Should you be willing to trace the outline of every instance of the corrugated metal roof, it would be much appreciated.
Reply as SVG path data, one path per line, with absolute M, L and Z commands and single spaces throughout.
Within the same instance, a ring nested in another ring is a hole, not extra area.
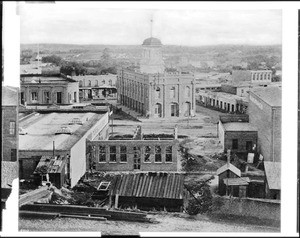
M 59 173 L 61 172 L 63 168 L 66 163 L 66 157 L 62 156 L 55 156 L 55 158 L 52 157 L 54 156 L 42 156 L 34 172 L 35 173 L 38 168 L 45 165 L 48 167 L 48 173 Z
M 226 178 L 224 179 L 224 183 L 228 185 L 228 186 L 232 186 L 247 185 L 251 182 L 250 181 L 249 177 L 241 177 L 239 178 Z
M 119 191 L 119 196 L 139 197 L 160 198 L 179 199 L 183 199 L 183 186 L 184 178 L 182 174 L 174 173 L 168 173 L 158 172 L 156 173 L 137 173 L 117 175 L 114 179 L 110 191 L 110 195 L 116 195 L 117 191 Z
M 281 162 L 276 162 L 264 161 L 264 165 L 266 177 L 268 184 L 269 188 L 272 189 L 280 190 L 281 188 Z

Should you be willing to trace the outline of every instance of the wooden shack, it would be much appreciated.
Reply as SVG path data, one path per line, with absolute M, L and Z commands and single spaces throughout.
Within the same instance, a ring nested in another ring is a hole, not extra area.
M 48 178 L 49 180 L 52 184 L 58 188 L 61 188 L 64 183 L 66 182 L 69 177 L 69 173 L 67 167 L 67 156 L 42 156 L 34 172 L 35 180 L 40 180 L 43 184 L 43 181 L 47 182 Z M 41 175 L 39 172 L 40 168 L 44 166 L 47 169 L 45 174 Z M 46 173 L 49 177 L 47 178 Z
M 183 205 L 183 189 L 184 179 L 183 174 L 166 172 L 141 172 L 139 173 L 134 173 L 117 175 L 112 182 L 110 193 L 110 200 L 115 203 L 115 207 L 121 206 L 126 207 L 136 207 L 145 210 L 150 210 L 154 208 L 157 210 L 180 211 Z

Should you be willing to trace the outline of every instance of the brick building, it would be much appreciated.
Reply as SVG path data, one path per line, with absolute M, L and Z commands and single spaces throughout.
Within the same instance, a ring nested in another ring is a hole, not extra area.
M 20 125 L 23 129 L 23 133 L 20 136 L 19 150 L 20 156 L 19 162 L 20 170 L 19 178 L 24 179 L 31 179 L 35 169 L 43 156 L 63 156 L 68 158 L 65 173 L 70 174 L 69 181 L 72 188 L 84 174 L 86 171 L 86 139 L 105 138 L 107 137 L 108 129 L 108 113 L 103 114 L 91 112 L 53 112 L 51 113 L 38 113 L 30 117 L 25 117 L 25 119 L 20 121 Z
M 162 45 L 159 39 L 151 37 L 143 41 L 143 52 L 139 70 L 135 71 L 126 68 L 122 68 L 118 70 L 117 88 L 118 92 L 118 102 L 144 115 L 154 118 L 162 118 L 181 117 L 193 115 L 195 110 L 195 80 L 193 75 L 188 73 L 166 73 L 164 69 L 164 62 L 163 62 L 161 49 Z
M 20 89 L 8 86 L 2 86 L 2 117 L 1 140 L 1 203 L 1 219 L 2 217 L 2 209 L 5 209 L 5 204 L 7 199 L 11 192 L 12 183 L 14 179 L 18 178 L 18 159 L 19 155 L 18 150 L 19 139 L 18 128 L 18 120 L 19 90 Z
M 233 83 L 244 82 L 250 82 L 253 84 L 267 84 L 271 82 L 272 82 L 272 71 L 270 70 L 233 70 L 232 73 L 232 81 Z
M 105 75 L 88 75 L 72 76 L 73 79 L 79 82 L 79 97 L 80 101 L 86 100 L 97 99 L 104 99 L 103 91 L 108 90 L 111 92 L 108 96 L 108 98 L 113 98 L 114 100 L 117 96 L 116 89 L 116 85 L 117 75 L 112 74 L 109 74 Z
M 248 98 L 243 97 L 239 96 L 229 93 L 221 92 L 217 92 L 204 90 L 200 90 L 198 94 L 197 95 L 197 101 L 204 106 L 213 108 L 228 112 L 233 112 L 231 113 L 237 112 L 244 113 L 247 111 L 248 105 Z
M 79 91 L 78 82 L 73 79 L 62 74 L 50 74 L 46 75 L 34 74 L 22 74 L 21 77 L 21 104 L 25 105 L 39 105 L 62 104 L 70 104 L 74 103 L 79 102 Z
M 157 135 L 151 136 L 143 135 L 139 137 L 134 136 L 133 138 L 101 140 L 87 140 L 87 159 L 96 171 L 177 171 L 177 162 L 179 142 L 177 138 L 177 128 L 174 129 L 174 134 L 164 138 Z M 141 131 L 137 132 L 141 135 Z
M 264 161 L 268 161 L 281 162 L 281 97 L 282 91 L 280 87 L 275 86 L 273 87 L 259 88 L 253 89 L 250 93 L 248 114 L 249 112 L 249 120 L 250 124 L 256 127 L 258 132 L 258 136 L 257 147 L 259 153 L 263 155 Z
M 241 116 L 221 116 L 218 125 L 218 136 L 220 141 L 222 145 L 223 150 L 225 151 L 229 149 L 233 152 L 249 152 L 253 150 L 253 147 L 257 145 L 257 130 L 254 126 L 250 124 L 247 115 Z

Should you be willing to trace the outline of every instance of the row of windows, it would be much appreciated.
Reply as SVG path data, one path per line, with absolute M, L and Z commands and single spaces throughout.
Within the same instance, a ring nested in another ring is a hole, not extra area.
M 267 80 L 265 79 L 271 80 L 271 74 L 254 73 L 252 77 L 254 81 L 255 80 L 264 80 L 262 79 Z
M 95 82 L 94 86 L 99 86 L 99 84 L 100 80 L 95 80 Z M 83 82 L 81 79 L 79 82 L 79 87 L 82 87 L 83 86 Z M 92 81 L 90 80 L 88 80 L 88 86 L 92 86 Z M 103 79 L 101 82 L 101 85 L 105 85 L 106 83 L 105 79 L 104 81 Z M 112 86 L 112 81 L 111 78 L 108 82 L 109 85 Z
M 171 98 L 175 98 L 176 96 L 176 89 L 177 88 L 173 87 L 170 89 L 169 96 Z M 156 99 L 160 99 L 161 97 L 161 90 L 158 86 L 155 91 L 155 97 Z M 190 87 L 188 86 L 186 86 L 185 89 L 185 94 L 184 94 L 186 98 L 189 98 L 191 93 Z
M 232 142 L 232 149 L 235 150 L 239 149 L 239 144 L 238 139 L 233 139 Z M 247 151 L 251 151 L 253 148 L 252 149 L 253 145 L 252 141 L 246 141 L 246 149 Z
M 162 151 L 161 146 L 155 146 L 154 149 L 154 161 L 158 163 L 162 162 Z M 126 163 L 128 158 L 128 153 L 127 146 L 120 146 L 120 162 Z M 109 146 L 109 162 L 116 162 L 117 158 L 117 151 L 116 146 Z M 99 146 L 99 156 L 98 160 L 101 164 L 101 162 L 106 162 L 106 147 L 104 146 Z M 150 159 L 151 153 L 151 147 L 149 146 L 145 146 L 144 149 L 144 162 L 147 163 L 151 163 Z M 165 154 L 166 162 L 172 162 L 172 146 L 168 146 L 167 145 Z M 133 158 L 135 159 L 139 158 L 140 160 L 142 152 L 141 147 L 133 147 Z

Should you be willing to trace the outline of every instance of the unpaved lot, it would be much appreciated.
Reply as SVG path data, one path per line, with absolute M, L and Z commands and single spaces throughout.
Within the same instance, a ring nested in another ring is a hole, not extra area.
M 191 217 L 184 214 L 161 214 L 157 215 L 147 215 L 158 222 L 156 223 L 145 223 L 121 221 L 100 221 L 66 218 L 57 218 L 53 220 L 32 219 L 19 219 L 19 229 L 21 232 L 28 231 L 60 231 L 65 232 L 67 231 L 72 232 L 76 231 L 89 232 L 102 232 L 102 234 L 111 235 L 136 235 L 140 232 L 219 232 L 280 232 L 279 228 L 268 226 L 252 225 L 244 223 L 240 221 L 214 221 L 204 215 L 199 215 L 195 217 Z

